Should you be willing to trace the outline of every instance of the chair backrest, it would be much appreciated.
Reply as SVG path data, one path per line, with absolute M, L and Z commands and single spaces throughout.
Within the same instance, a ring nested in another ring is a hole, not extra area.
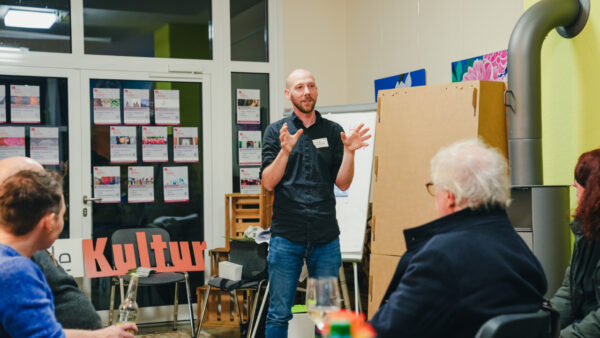
M 154 235 L 159 235 L 162 237 L 162 241 L 168 244 L 170 240 L 169 234 L 165 229 L 161 228 L 147 227 L 149 228 L 132 228 L 120 229 L 114 232 L 111 237 L 111 244 L 133 244 L 136 257 L 137 266 L 140 266 L 140 262 L 138 246 L 136 234 L 138 232 L 144 232 L 146 236 L 147 249 L 149 256 L 151 266 L 156 266 L 154 251 L 151 247 L 152 237 Z M 167 249 L 163 250 L 166 265 L 172 265 L 170 251 L 167 245 Z
M 481 326 L 475 337 L 478 338 L 510 338 L 517 337 L 540 338 L 552 338 L 552 317 L 551 312 L 545 309 L 541 309 L 533 313 L 511 314 L 500 315 L 490 319 Z
M 229 261 L 243 266 L 242 273 L 242 280 L 260 280 L 266 278 L 267 274 L 267 260 L 268 244 L 264 243 L 258 244 L 253 241 L 246 241 L 232 240 L 230 243 L 230 250 Z

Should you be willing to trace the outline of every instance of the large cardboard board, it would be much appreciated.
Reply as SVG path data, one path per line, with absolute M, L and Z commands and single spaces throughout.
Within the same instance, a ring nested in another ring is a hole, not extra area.
M 396 269 L 398 263 L 401 257 L 397 256 L 391 256 L 371 254 L 370 259 L 370 275 L 369 282 L 368 305 L 368 319 L 370 320 L 378 309 L 381 302 Z
M 378 114 L 374 172 L 372 254 L 401 256 L 406 251 L 403 230 L 421 225 L 436 218 L 434 199 L 426 191 L 425 184 L 430 181 L 430 160 L 441 147 L 461 139 L 479 137 L 485 142 L 497 148 L 506 156 L 507 146 L 505 108 L 503 102 L 505 84 L 501 82 L 472 81 L 468 82 L 380 91 L 378 103 Z

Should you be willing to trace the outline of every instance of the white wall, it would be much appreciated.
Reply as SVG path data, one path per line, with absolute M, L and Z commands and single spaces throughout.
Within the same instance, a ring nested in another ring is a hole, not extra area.
M 305 68 L 311 71 L 316 78 L 319 94 L 317 105 L 335 105 L 347 102 L 346 92 L 347 86 L 346 11 L 346 0 L 283 0 L 283 29 L 284 77 L 296 68 Z M 288 101 L 284 107 L 292 107 Z
M 374 80 L 380 78 L 425 68 L 427 84 L 451 83 L 451 62 L 507 48 L 510 35 L 517 20 L 523 12 L 523 0 L 363 0 L 291 1 L 284 1 L 284 63 L 286 71 L 295 64 L 318 71 L 317 79 L 321 96 L 318 105 L 336 105 L 374 102 Z M 310 27 L 311 36 L 302 46 L 294 45 L 294 40 L 302 36 L 306 26 Z M 345 30 L 340 31 L 337 25 L 345 21 Z M 337 50 L 345 45 L 345 51 Z M 339 70 L 343 64 L 346 70 Z

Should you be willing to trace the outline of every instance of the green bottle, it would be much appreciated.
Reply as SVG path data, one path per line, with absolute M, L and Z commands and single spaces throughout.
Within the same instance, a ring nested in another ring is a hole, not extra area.
M 351 336 L 350 323 L 348 322 L 341 321 L 339 322 L 332 322 L 330 326 L 330 331 L 329 338 L 351 338 Z

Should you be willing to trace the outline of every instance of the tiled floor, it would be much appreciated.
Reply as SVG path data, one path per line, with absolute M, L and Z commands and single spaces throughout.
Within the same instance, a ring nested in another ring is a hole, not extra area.
M 188 324 L 183 323 L 178 326 L 178 331 L 173 331 L 171 325 L 148 327 L 141 327 L 139 333 L 136 337 L 149 338 L 161 337 L 170 338 L 187 338 L 191 337 L 191 329 Z M 214 337 L 217 338 L 240 338 L 239 329 L 236 327 L 233 328 L 229 327 L 203 327 L 199 337 L 204 338 Z

